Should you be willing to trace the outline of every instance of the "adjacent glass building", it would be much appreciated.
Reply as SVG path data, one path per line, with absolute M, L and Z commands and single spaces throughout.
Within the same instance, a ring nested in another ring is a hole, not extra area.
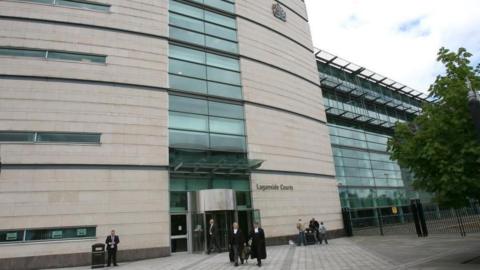
M 395 123 L 409 121 L 421 112 L 421 106 L 425 99 L 425 95 L 399 83 L 322 50 L 317 50 L 315 54 L 324 98 L 335 166 L 336 175 L 342 207 L 350 209 L 354 219 L 375 221 L 377 219 L 368 219 L 377 215 L 390 216 L 407 209 L 411 199 L 421 196 L 412 189 L 410 184 L 412 176 L 409 172 L 402 170 L 395 161 L 390 160 L 390 155 L 387 151 L 387 141 L 392 134 Z M 376 225 L 368 223 L 364 224 L 353 224 L 360 226 Z

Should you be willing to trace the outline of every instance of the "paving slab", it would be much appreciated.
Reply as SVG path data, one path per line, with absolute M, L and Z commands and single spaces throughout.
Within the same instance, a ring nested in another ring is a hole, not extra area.
M 417 270 L 441 270 L 452 269 L 467 270 L 480 269 L 480 234 L 472 234 L 464 238 L 457 235 L 444 235 L 421 238 L 409 235 L 393 236 L 369 236 L 334 239 L 330 240 L 328 245 L 303 246 L 299 247 L 289 245 L 268 247 L 267 252 L 269 257 L 263 263 L 262 269 L 281 270 L 398 270 L 408 269 Z M 131 262 L 120 263 L 118 267 L 112 267 L 112 269 L 139 270 L 184 270 L 188 269 L 203 270 L 247 269 L 258 269 L 255 261 L 250 260 L 245 264 L 236 268 L 229 262 L 228 253 L 212 254 L 213 255 L 178 253 L 169 257 Z M 90 269 L 90 267 L 78 267 L 74 268 L 62 268 L 66 270 L 83 270 Z

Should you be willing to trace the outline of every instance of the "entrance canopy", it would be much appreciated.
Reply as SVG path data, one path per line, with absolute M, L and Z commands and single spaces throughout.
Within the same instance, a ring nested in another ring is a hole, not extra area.
M 199 175 L 208 175 L 212 174 L 225 175 L 246 175 L 250 174 L 252 170 L 259 168 L 265 160 L 252 159 L 248 159 L 245 153 L 216 153 L 210 152 L 182 150 L 175 149 L 170 152 L 170 171 L 176 174 Z

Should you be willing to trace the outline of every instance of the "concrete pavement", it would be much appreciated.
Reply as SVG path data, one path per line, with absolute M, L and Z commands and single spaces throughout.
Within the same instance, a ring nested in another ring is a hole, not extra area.
M 268 258 L 264 261 L 262 269 L 275 270 L 367 270 L 401 270 L 405 269 L 440 270 L 452 269 L 467 270 L 480 269 L 480 234 L 471 234 L 462 239 L 459 235 L 447 235 L 433 236 L 426 238 L 418 238 L 414 236 L 378 236 L 343 238 L 330 240 L 328 245 L 300 247 L 290 246 L 276 246 L 267 248 Z M 204 270 L 215 270 L 234 269 L 233 265 L 229 264 L 228 253 L 210 255 L 181 253 L 172 255 L 171 257 L 131 262 L 120 263 L 120 266 L 111 269 L 140 270 L 183 270 L 187 269 Z M 255 261 L 250 260 L 246 265 L 242 265 L 235 269 L 258 269 Z M 91 269 L 88 267 L 80 267 L 76 268 L 65 268 L 65 270 L 82 270 Z

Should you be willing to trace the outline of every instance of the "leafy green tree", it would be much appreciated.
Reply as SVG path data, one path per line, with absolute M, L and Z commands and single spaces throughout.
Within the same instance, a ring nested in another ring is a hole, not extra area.
M 435 102 L 423 104 L 423 112 L 410 123 L 397 123 L 394 135 L 389 141 L 388 147 L 392 159 L 398 161 L 401 167 L 409 169 L 414 175 L 413 185 L 415 189 L 433 193 L 437 202 L 441 205 L 457 208 L 467 205 L 470 199 L 480 199 L 480 144 L 476 139 L 473 122 L 469 110 L 467 97 L 469 90 L 466 83 L 466 78 L 470 80 L 474 89 L 480 89 L 480 67 L 474 70 L 470 63 L 469 59 L 472 55 L 463 48 L 454 52 L 442 47 L 439 51 L 437 60 L 445 65 L 446 71 L 444 75 L 439 75 L 429 89 L 429 97 L 434 98 Z

